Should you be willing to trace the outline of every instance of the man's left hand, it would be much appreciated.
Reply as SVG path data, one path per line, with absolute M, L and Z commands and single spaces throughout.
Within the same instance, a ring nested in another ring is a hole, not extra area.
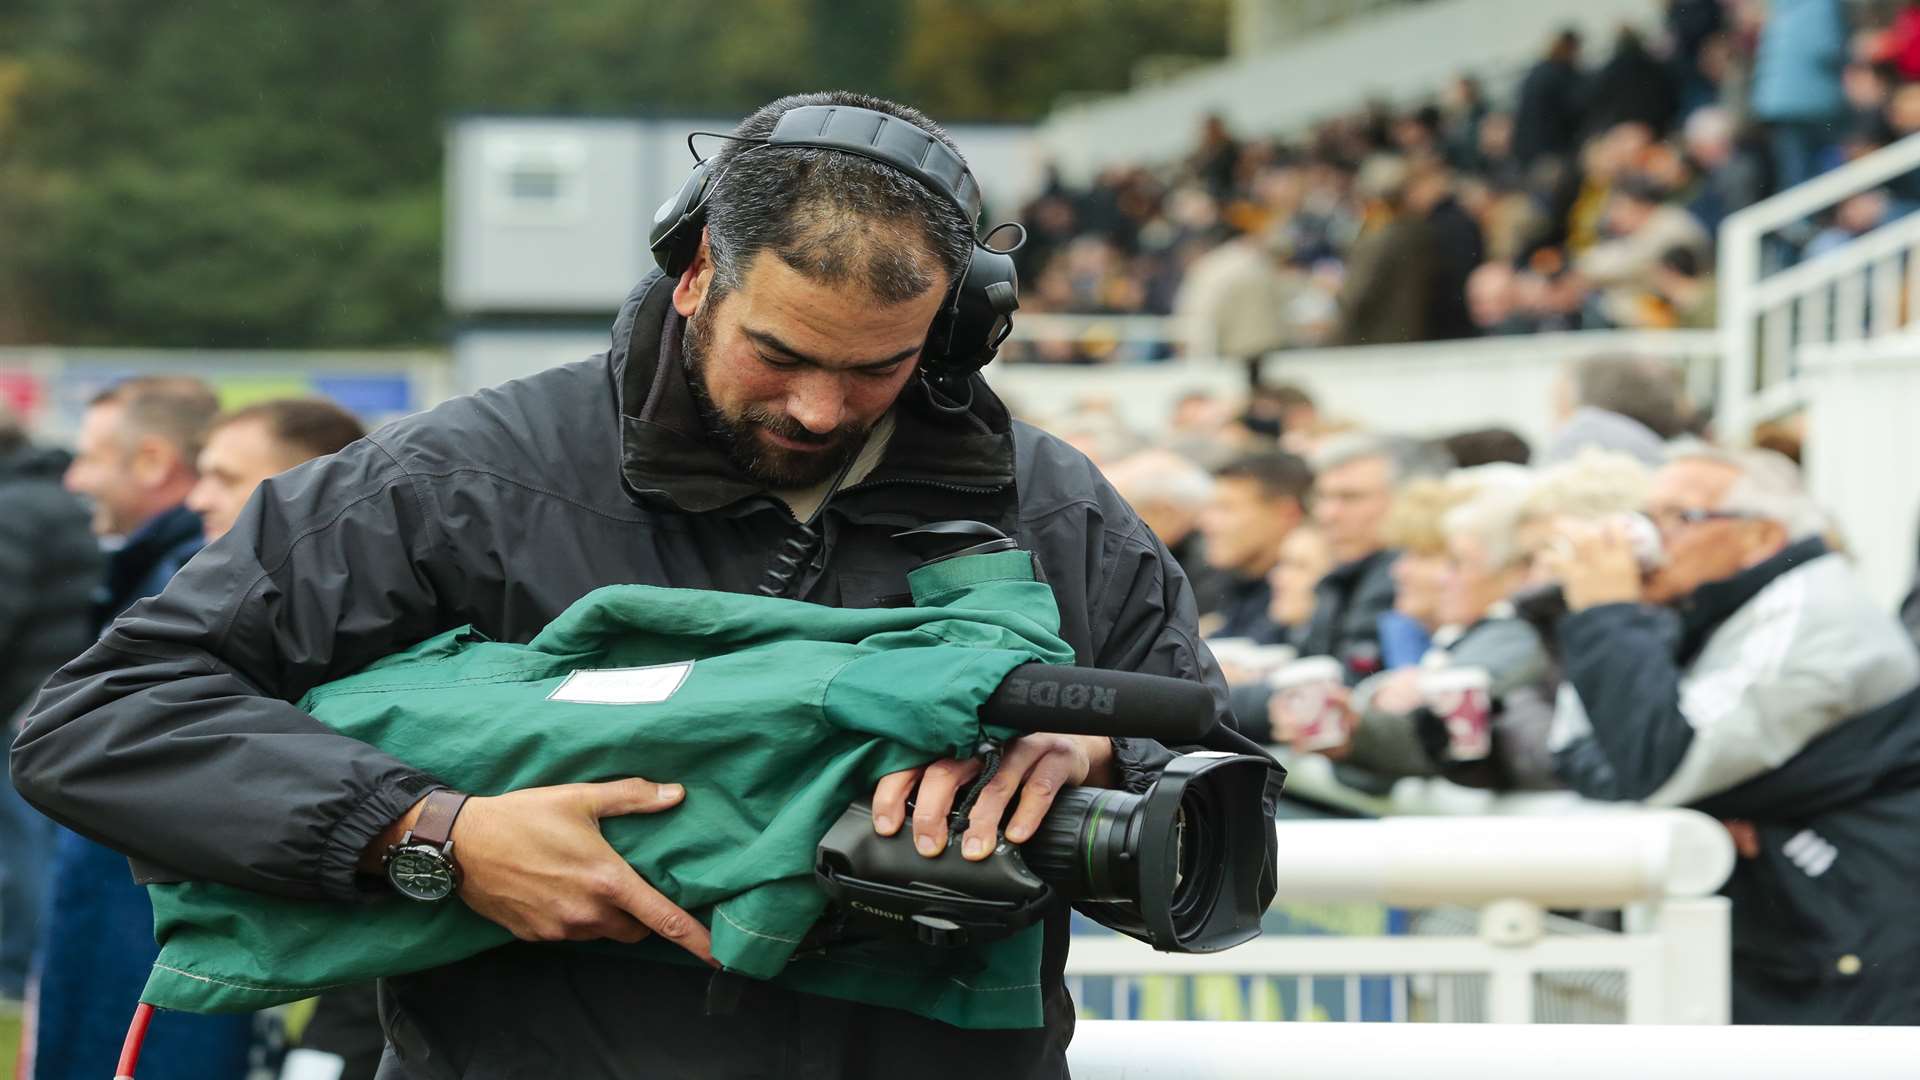
M 1000 823 L 1008 806 L 1018 796 L 1017 808 L 1005 831 L 1007 840 L 1020 844 L 1031 838 L 1061 789 L 1091 783 L 1110 786 L 1112 774 L 1112 742 L 1104 737 L 1039 733 L 1020 737 L 1007 743 L 999 770 L 969 812 L 970 825 L 962 841 L 962 857 L 977 861 L 991 854 L 997 842 Z M 939 856 L 948 842 L 948 818 L 956 800 L 979 773 L 984 763 L 977 758 L 968 760 L 942 759 L 926 766 L 890 774 L 879 781 L 873 797 L 873 816 L 876 832 L 890 837 L 905 823 L 907 797 L 918 788 L 911 820 L 916 849 L 925 857 Z
M 1548 560 L 1549 569 L 1561 582 L 1569 610 L 1575 612 L 1611 603 L 1640 603 L 1643 597 L 1642 575 L 1629 534 L 1614 521 L 1595 524 L 1581 523 L 1566 527 L 1552 543 Z

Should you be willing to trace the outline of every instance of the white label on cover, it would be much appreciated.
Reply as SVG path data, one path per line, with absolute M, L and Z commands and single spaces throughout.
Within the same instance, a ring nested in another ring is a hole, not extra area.
M 548 696 L 548 700 L 577 703 L 619 705 L 652 704 L 667 701 L 683 684 L 693 665 L 692 660 L 668 664 L 634 668 L 575 670 Z

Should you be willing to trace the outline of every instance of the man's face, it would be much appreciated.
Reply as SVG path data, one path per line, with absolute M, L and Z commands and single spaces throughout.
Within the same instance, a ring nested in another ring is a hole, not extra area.
M 1779 551 L 1786 541 L 1786 530 L 1777 522 L 1756 519 L 1715 517 L 1740 475 L 1736 468 L 1715 461 L 1695 459 L 1672 462 L 1655 472 L 1647 503 L 1648 515 L 1660 529 L 1665 558 L 1663 564 L 1647 583 L 1645 597 L 1652 603 L 1669 603 L 1687 595 L 1704 584 L 1725 579 Z
M 1335 558 L 1341 563 L 1349 563 L 1381 549 L 1380 532 L 1391 501 L 1391 469 L 1386 457 L 1375 456 L 1352 460 L 1324 471 L 1317 479 L 1313 512 L 1316 520 L 1325 531 Z
M 1461 533 L 1447 535 L 1448 568 L 1438 613 L 1443 624 L 1467 626 L 1483 618 L 1494 604 L 1508 597 L 1524 583 L 1527 569 L 1523 562 L 1500 567 L 1492 565 L 1487 548 L 1477 537 Z
M 91 501 L 93 531 L 100 536 L 124 535 L 137 529 L 145 520 L 143 494 L 135 468 L 134 449 L 124 437 L 120 426 L 125 408 L 116 402 L 89 406 L 83 418 L 74 459 L 64 475 L 65 488 Z
M 189 508 L 201 515 L 206 539 L 211 542 L 229 531 L 255 488 L 264 480 L 300 463 L 305 457 L 277 442 L 265 420 L 247 419 L 225 424 L 211 432 L 199 457 L 199 478 L 185 500 Z
M 741 287 L 715 303 L 710 301 L 711 267 L 703 254 L 675 291 L 675 307 L 689 320 L 683 348 L 691 386 L 709 425 L 736 464 L 751 477 L 776 489 L 808 487 L 831 478 L 864 444 L 867 433 L 884 416 L 915 371 L 928 329 L 945 293 L 944 278 L 923 295 L 895 305 L 880 305 L 859 285 L 828 285 L 810 280 L 774 256 L 762 253 L 750 264 Z
M 1268 498 L 1258 480 L 1241 476 L 1216 477 L 1207 507 L 1201 514 L 1201 527 L 1205 540 L 1205 555 L 1209 566 L 1249 577 L 1266 574 L 1278 557 L 1280 543 L 1302 516 L 1296 502 L 1284 497 Z

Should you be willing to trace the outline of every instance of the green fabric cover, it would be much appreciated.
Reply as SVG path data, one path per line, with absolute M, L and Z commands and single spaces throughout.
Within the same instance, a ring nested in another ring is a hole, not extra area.
M 605 836 L 650 883 L 711 926 L 714 955 L 727 969 L 807 992 L 899 1008 L 967 1028 L 1040 1026 L 1040 928 L 961 955 L 938 971 L 918 945 L 871 945 L 794 959 L 795 947 L 827 903 L 811 876 L 815 846 L 850 802 L 869 795 L 880 776 L 945 756 L 969 757 L 982 736 L 977 709 L 1012 668 L 1031 661 L 1071 663 L 1050 589 L 1034 580 L 1030 555 L 1018 551 L 950 559 L 910 574 L 913 608 L 846 610 L 750 595 L 636 586 L 607 586 L 582 598 L 526 645 L 494 643 L 467 629 L 451 631 L 310 692 L 300 704 L 317 718 L 465 791 L 487 795 L 544 785 L 642 776 L 687 787 L 682 805 L 663 813 L 606 819 Z M 329 986 L 442 966 L 512 940 L 510 934 L 457 901 L 428 905 L 392 897 L 361 906 L 274 897 L 215 883 L 150 885 L 161 951 L 142 998 L 157 1007 L 204 1012 L 251 1010 L 312 995 Z M 549 699 L 572 673 L 686 663 L 692 666 L 668 699 L 650 704 L 603 704 Z M 626 950 L 651 960 L 697 964 L 681 950 L 651 939 L 638 945 L 544 946 Z

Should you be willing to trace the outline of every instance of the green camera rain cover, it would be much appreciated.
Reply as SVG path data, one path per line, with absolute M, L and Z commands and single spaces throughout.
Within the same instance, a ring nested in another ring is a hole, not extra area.
M 632 585 L 604 587 L 585 596 L 525 645 L 492 642 L 468 628 L 450 631 L 306 694 L 300 705 L 339 732 L 369 743 L 460 790 L 483 796 L 546 785 L 640 777 L 684 784 L 685 800 L 668 812 L 604 819 L 606 839 L 654 886 L 711 927 L 714 956 L 729 970 L 810 993 L 898 1008 L 969 1029 L 1040 1026 L 1040 926 L 930 966 L 928 950 L 915 944 L 867 945 L 795 957 L 796 947 L 827 906 L 811 870 L 816 846 L 842 811 L 888 773 L 975 751 L 983 733 L 977 710 L 1012 668 L 1027 662 L 1072 663 L 1050 589 L 1035 580 L 1030 555 L 1016 551 L 954 558 L 910 574 L 914 607 L 848 610 L 759 596 Z M 307 997 L 329 987 L 442 966 L 510 942 L 511 934 L 455 900 L 430 905 L 393 897 L 360 904 L 283 898 L 210 882 L 150 885 L 160 952 L 141 999 L 158 1007 L 201 1012 L 246 1011 Z M 639 943 L 541 946 L 625 951 L 652 961 L 698 964 L 679 948 L 651 939 Z

